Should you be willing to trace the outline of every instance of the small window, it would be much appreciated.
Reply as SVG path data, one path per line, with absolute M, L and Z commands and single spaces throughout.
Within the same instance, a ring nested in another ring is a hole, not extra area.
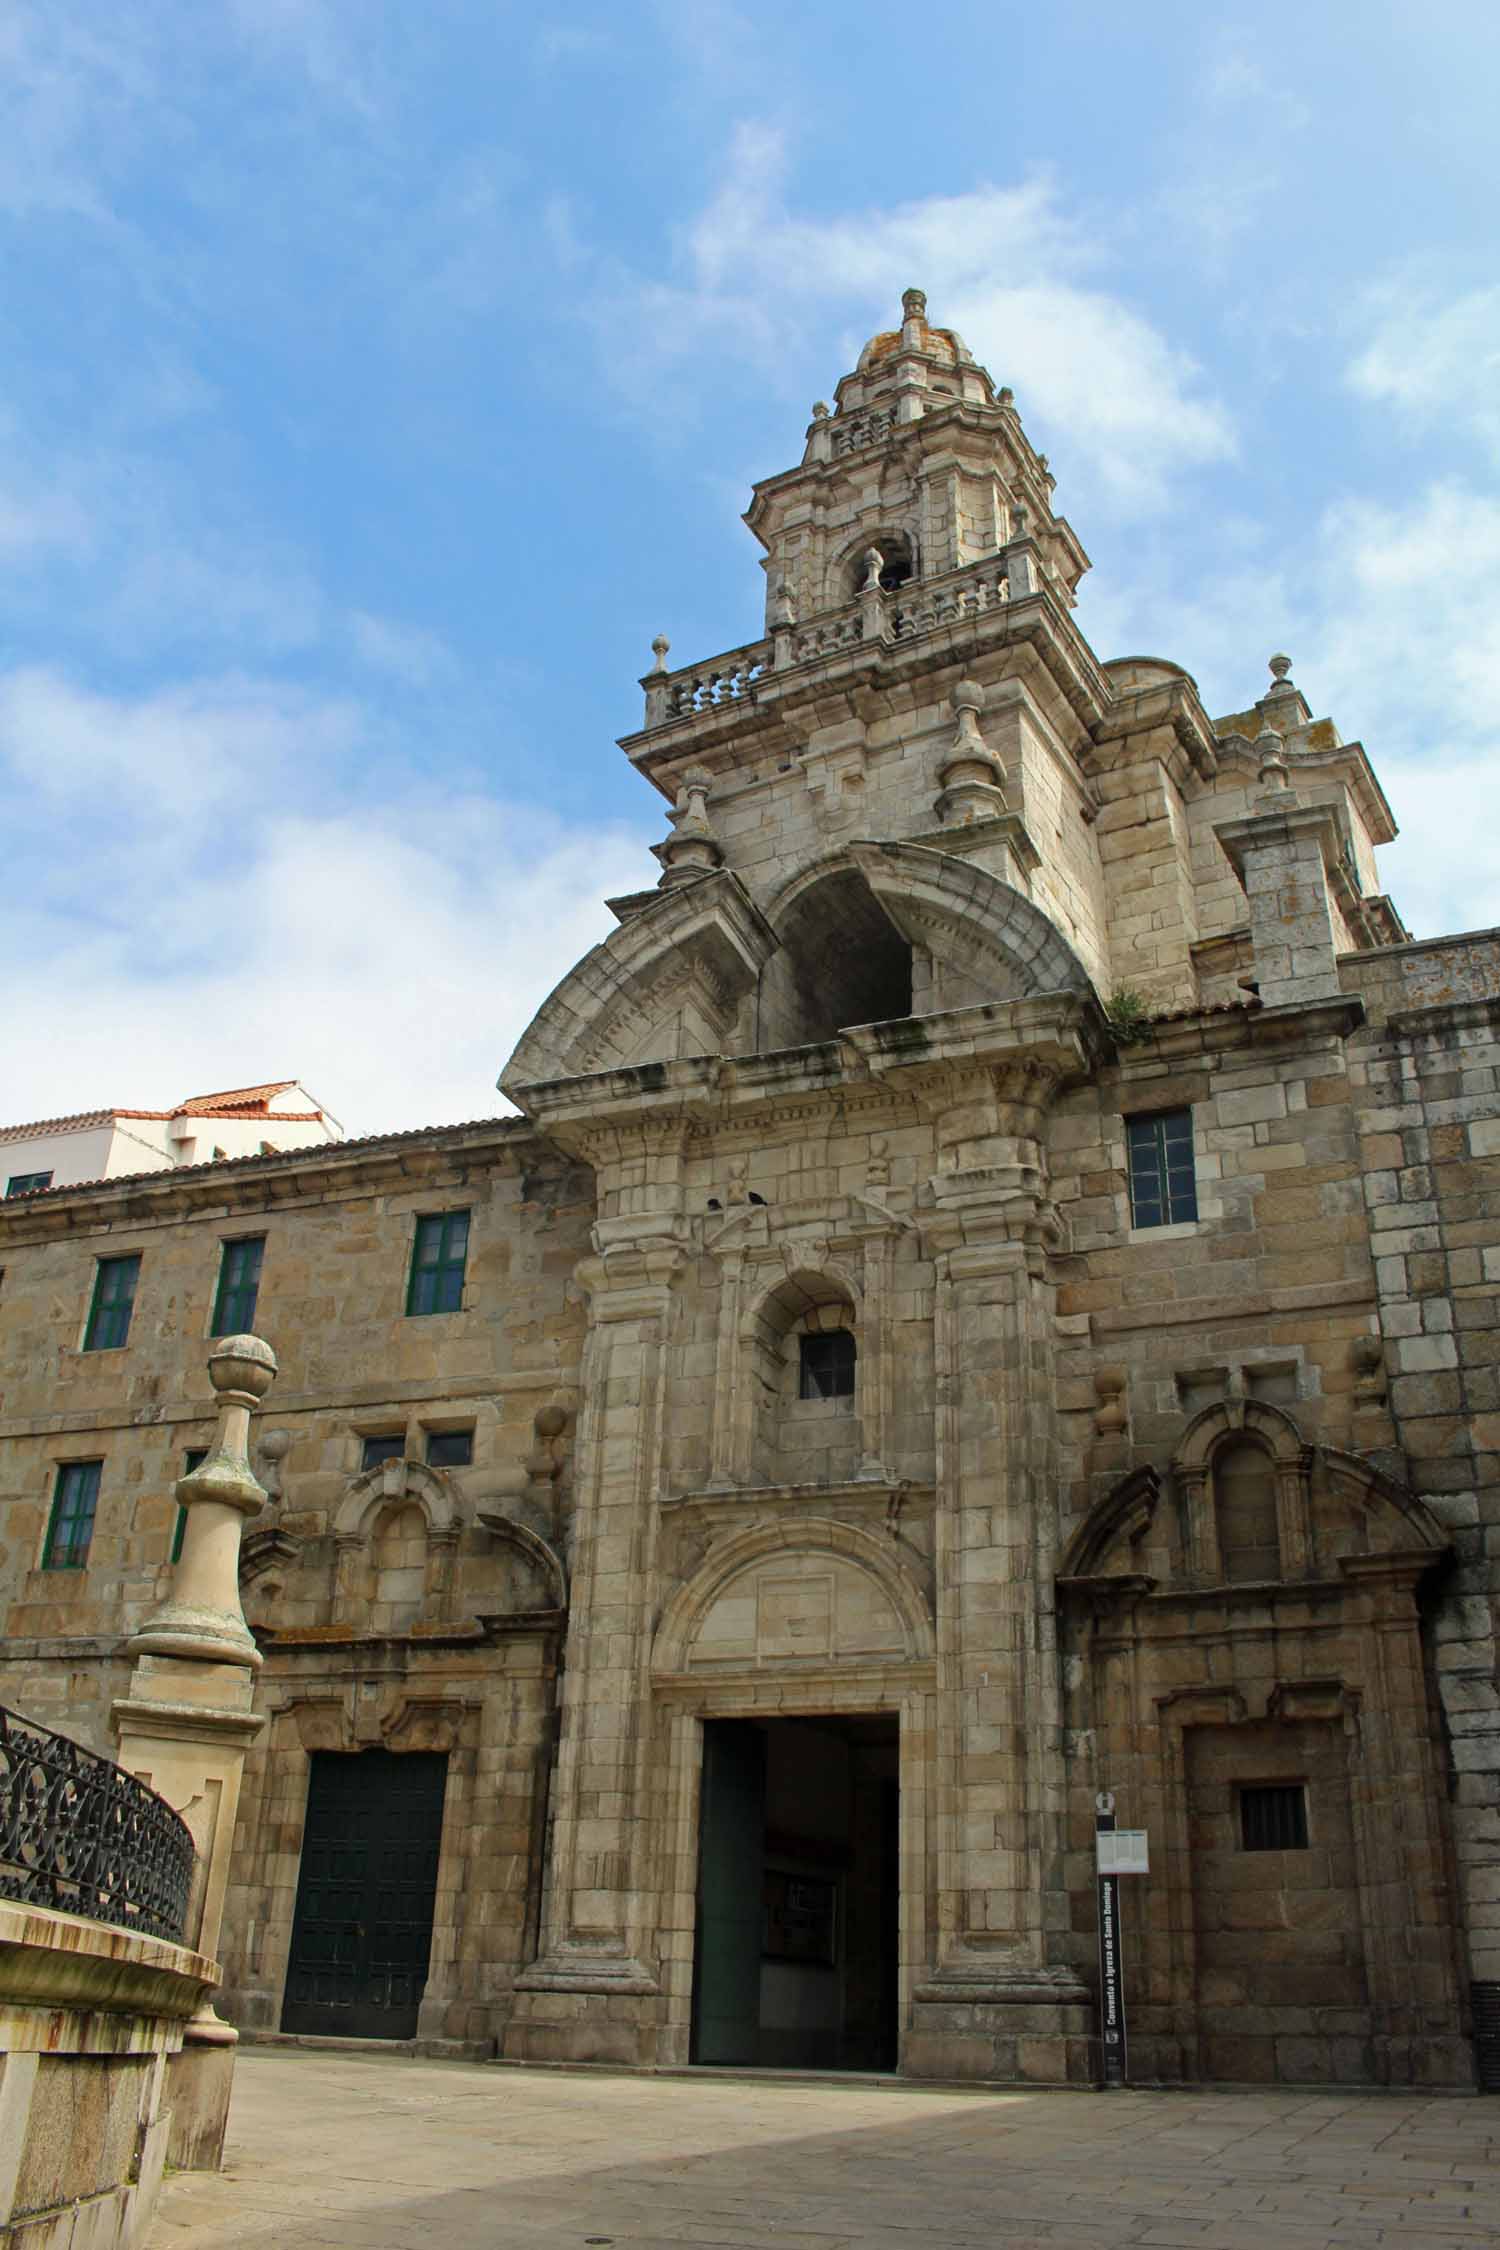
M 363 1438 L 361 1455 L 361 1471 L 368 1471 L 390 1459 L 403 1457 L 405 1443 L 404 1434 L 383 1434 Z
M 461 1211 L 420 1217 L 417 1222 L 407 1303 L 407 1315 L 443 1313 L 460 1309 L 469 1229 L 469 1212 Z
M 853 1397 L 855 1385 L 856 1346 L 853 1334 L 848 1329 L 803 1334 L 799 1339 L 800 1357 L 799 1397 L 805 1400 Z
M 126 1343 L 141 1260 L 139 1255 L 100 1259 L 97 1263 L 95 1287 L 83 1344 L 84 1351 L 120 1348 Z
M 177 1511 L 169 1560 L 174 1565 L 180 1560 L 185 1532 L 188 1509 L 179 1504 Z M 207 1457 L 207 1448 L 187 1448 L 184 1457 L 183 1475 L 192 1475 Z
M 1308 1838 L 1305 1784 L 1243 1786 L 1239 1791 L 1242 1847 L 1246 1851 L 1300 1850 L 1308 1848 Z
M 49 1189 L 54 1176 L 51 1170 L 13 1175 L 7 1181 L 5 1192 L 6 1199 Z
M 429 1466 L 446 1468 L 471 1465 L 473 1458 L 473 1428 L 429 1432 L 426 1441 L 426 1461 Z
M 46 1569 L 82 1568 L 86 1562 L 92 1538 L 102 1465 L 98 1460 L 65 1463 L 58 1470 L 53 1506 L 47 1532 L 42 1567 Z
M 1188 1107 L 1147 1116 L 1132 1116 L 1126 1120 L 1131 1222 L 1137 1228 L 1196 1221 L 1198 1214 L 1194 1168 L 1192 1113 Z
M 244 1334 L 253 1329 L 264 1245 L 263 1236 L 225 1241 L 222 1245 L 220 1269 L 211 1329 L 211 1334 L 216 1337 Z

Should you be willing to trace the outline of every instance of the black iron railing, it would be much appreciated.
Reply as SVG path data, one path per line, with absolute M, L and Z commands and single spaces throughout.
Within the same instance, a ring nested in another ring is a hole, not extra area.
M 164 1800 L 116 1764 L 0 1707 L 0 1897 L 73 1913 L 145 1934 L 179 1941 L 185 1927 L 195 1850 L 188 1827 Z

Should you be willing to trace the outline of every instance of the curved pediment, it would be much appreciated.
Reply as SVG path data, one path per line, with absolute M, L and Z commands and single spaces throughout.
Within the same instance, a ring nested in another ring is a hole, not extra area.
M 658 1678 L 698 1673 L 757 1671 L 807 1665 L 916 1662 L 931 1658 L 935 1639 L 929 1602 L 894 1542 L 842 1521 L 812 1518 L 784 1524 L 761 1524 L 719 1541 L 669 1604 L 658 1629 L 652 1667 Z
M 722 1052 L 738 1008 L 777 941 L 737 878 L 723 870 L 669 889 L 586 955 L 545 1000 L 500 1075 L 499 1088 L 524 1109 L 526 1088 L 617 1067 Z
M 957 979 L 973 989 L 947 1004 L 963 1004 L 967 999 L 997 1001 L 1065 991 L 1089 992 L 1093 988 L 1086 968 L 1050 919 L 1023 893 L 972 861 L 921 844 L 857 841 L 848 845 L 846 855 L 906 942 L 930 954 L 939 984 Z M 775 922 L 804 885 L 794 881 L 771 912 Z

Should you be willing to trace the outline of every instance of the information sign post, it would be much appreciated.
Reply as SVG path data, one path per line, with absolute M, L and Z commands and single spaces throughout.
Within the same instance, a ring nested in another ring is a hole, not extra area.
M 1104 2088 L 1124 2087 L 1128 2081 L 1128 2050 L 1124 1996 L 1119 1882 L 1122 1876 L 1149 1872 L 1146 1831 L 1117 1829 L 1114 1796 L 1104 1791 L 1096 1796 L 1096 1882 L 1100 1985 L 1100 2021 Z

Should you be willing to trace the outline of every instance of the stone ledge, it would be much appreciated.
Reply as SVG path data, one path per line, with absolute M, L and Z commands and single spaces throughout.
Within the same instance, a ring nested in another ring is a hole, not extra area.
M 111 2027 L 89 2022 L 96 2011 L 107 2016 L 189 2018 L 220 1981 L 218 1964 L 188 1948 L 67 1913 L 7 1901 L 0 1903 L 0 2016 L 4 2023 L 3 2047 L 14 2052 L 39 2046 L 48 2051 L 117 2051 Z

